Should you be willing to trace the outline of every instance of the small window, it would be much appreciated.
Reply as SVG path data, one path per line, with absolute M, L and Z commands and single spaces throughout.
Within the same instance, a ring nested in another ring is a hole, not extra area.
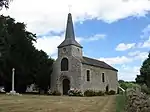
M 90 70 L 87 70 L 87 81 L 90 81 Z
M 61 71 L 68 71 L 68 59 L 67 58 L 63 58 L 61 62 Z
M 63 48 L 63 52 L 66 52 L 66 48 Z
M 79 48 L 77 48 L 78 52 L 80 51 Z
M 105 82 L 105 77 L 103 72 L 102 75 L 102 82 Z

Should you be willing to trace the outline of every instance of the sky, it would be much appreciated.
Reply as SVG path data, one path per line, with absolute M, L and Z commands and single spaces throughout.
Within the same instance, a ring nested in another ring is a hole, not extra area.
M 66 24 L 67 20 L 67 16 L 69 12 L 69 8 L 72 14 L 76 39 L 83 47 L 83 52 L 84 56 L 86 56 L 103 61 L 118 69 L 118 78 L 123 80 L 130 81 L 134 81 L 139 71 L 143 61 L 148 57 L 148 53 L 150 48 L 150 0 L 41 0 L 23 0 L 14 0 L 10 4 L 10 8 L 7 10 L 3 9 L 0 13 L 7 16 L 8 15 L 13 18 L 18 22 L 24 22 L 27 26 L 27 30 L 37 34 L 37 42 L 34 44 L 36 48 L 40 50 L 44 50 L 49 56 L 55 59 L 57 58 L 57 47 L 64 39 Z

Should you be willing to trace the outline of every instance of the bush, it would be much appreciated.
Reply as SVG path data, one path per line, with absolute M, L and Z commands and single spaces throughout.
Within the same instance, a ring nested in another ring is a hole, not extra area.
M 69 90 L 68 93 L 69 96 L 83 96 L 82 92 L 79 90 Z
M 108 95 L 115 95 L 117 93 L 113 90 L 108 91 L 110 92 L 104 92 Z
M 127 95 L 127 99 L 126 102 L 127 100 L 126 112 L 150 112 L 150 99 L 148 95 L 144 94 L 139 90 L 141 89 L 137 90 L 133 89 L 129 89 L 127 92 L 126 97 Z
M 104 96 L 106 94 L 102 91 L 95 91 L 91 90 L 87 90 L 84 92 L 84 96 Z
M 92 90 L 87 90 L 84 92 L 84 96 L 95 96 L 95 92 Z
M 150 94 L 150 88 L 148 88 L 145 84 L 141 86 L 141 90 L 143 93 Z
M 51 95 L 60 96 L 62 94 L 60 92 L 55 90 L 56 91 L 54 91 L 48 94 Z
M 105 92 L 101 91 L 97 91 L 99 92 L 95 92 L 96 96 L 104 96 L 105 94 Z

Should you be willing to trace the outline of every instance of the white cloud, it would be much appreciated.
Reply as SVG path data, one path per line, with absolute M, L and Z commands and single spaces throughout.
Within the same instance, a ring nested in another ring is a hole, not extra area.
M 150 33 L 150 24 L 148 25 L 146 25 L 148 26 L 144 28 L 142 32 L 143 34 L 141 36 L 142 39 L 145 38 L 149 37 Z
M 90 41 L 95 41 L 101 39 L 103 39 L 107 36 L 104 34 L 97 34 L 93 36 L 88 39 Z
M 133 59 L 131 58 L 129 58 L 125 56 L 121 56 L 119 57 L 118 55 L 117 57 L 105 58 L 101 58 L 98 60 L 104 61 L 111 65 L 114 65 L 128 63 L 133 61 Z
M 64 38 L 61 36 L 43 36 L 42 38 L 38 38 L 36 43 L 34 43 L 34 44 L 37 49 L 45 51 L 47 54 L 51 56 L 57 53 L 57 46 L 62 42 Z
M 140 70 L 139 72 L 140 67 L 136 66 L 132 67 L 131 66 L 129 67 L 128 65 L 128 69 L 120 69 L 120 71 L 118 73 L 118 78 L 121 79 L 125 80 L 126 81 L 135 81 L 136 76 L 139 75 Z
M 47 36 L 42 36 L 41 38 L 37 38 L 37 42 L 35 43 L 34 44 L 34 45 L 37 49 L 45 51 L 49 56 L 52 56 L 52 58 L 56 59 L 57 55 L 57 46 L 61 44 L 61 43 L 65 38 L 64 39 L 65 35 L 65 34 L 60 35 L 62 36 L 51 36 L 53 35 Z M 87 41 L 89 42 L 98 40 L 105 37 L 105 35 L 103 34 L 97 34 L 92 37 L 86 38 L 80 37 L 76 37 L 76 39 L 79 43 Z
M 139 51 L 132 51 L 134 52 L 129 52 L 128 55 L 131 56 L 136 56 L 140 53 L 142 52 Z
M 103 58 L 99 58 L 99 60 L 104 61 L 111 65 L 117 65 L 130 63 L 134 61 L 138 61 L 137 60 L 142 62 L 143 61 L 148 57 L 148 52 L 145 52 L 136 51 L 132 52 L 129 52 L 128 55 L 130 56 L 120 56 L 107 58 L 101 57 Z
M 122 66 L 119 71 L 118 74 L 118 78 L 121 79 L 125 80 L 126 81 L 135 81 L 136 76 L 140 74 L 140 67 L 138 66 L 132 66 L 134 67 L 130 66 L 124 65 L 126 66 Z
M 125 44 L 126 43 L 121 43 L 116 47 L 116 51 L 124 51 L 135 47 L 135 43 Z
M 141 52 L 135 56 L 134 59 L 135 60 L 141 60 L 143 62 L 147 57 L 148 59 L 148 54 L 150 53 L 147 52 Z
M 76 39 L 77 41 L 81 41 L 82 43 L 82 41 L 87 42 L 95 41 L 103 39 L 107 38 L 106 37 L 106 35 L 104 34 L 97 34 L 95 35 L 94 35 L 90 37 L 86 37 L 82 38 L 83 37 L 77 37 Z
M 12 17 L 13 17 L 18 21 L 24 22 L 27 24 L 27 28 L 31 31 L 38 34 L 44 34 L 45 32 L 52 31 L 58 32 L 64 30 L 68 11 L 68 5 L 71 4 L 72 6 L 71 12 L 73 13 L 73 17 L 74 21 L 78 21 L 81 22 L 85 20 L 90 19 L 97 18 L 109 23 L 117 21 L 117 20 L 125 18 L 131 16 L 137 16 L 137 17 L 141 16 L 145 16 L 150 9 L 150 1 L 148 0 L 130 0 L 126 2 L 123 0 L 111 0 L 113 1 L 107 0 L 57 0 L 42 0 L 42 2 L 39 0 L 14 0 L 10 5 L 10 9 L 6 10 L 8 11 L 2 10 L 0 13 L 5 15 L 9 15 L 8 14 Z
M 143 42 L 140 42 L 136 44 L 136 48 L 150 48 L 150 36 L 149 34 L 149 38 Z
M 149 39 L 144 42 L 142 46 L 144 48 L 150 48 L 150 37 L 149 35 Z
M 139 60 L 144 61 L 147 57 L 148 59 L 148 55 L 149 53 L 148 52 L 134 51 L 133 52 L 129 52 L 128 55 L 134 58 L 134 60 Z

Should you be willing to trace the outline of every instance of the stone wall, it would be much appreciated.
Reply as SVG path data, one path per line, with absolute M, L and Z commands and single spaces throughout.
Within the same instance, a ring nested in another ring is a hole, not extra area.
M 70 81 L 70 86 L 71 88 L 75 88 L 80 89 L 81 83 L 81 64 L 80 59 L 77 58 L 72 56 L 67 56 L 69 57 L 65 56 L 68 58 L 69 64 L 69 70 L 67 71 L 61 71 L 61 61 L 63 57 L 58 58 L 54 64 L 53 72 L 51 78 L 51 87 L 52 91 L 57 90 L 61 92 L 61 93 L 63 92 L 62 87 L 63 89 L 62 85 L 62 82 L 64 78 L 68 78 Z
M 109 90 L 113 90 L 117 92 L 118 85 L 118 81 L 117 72 L 115 71 L 106 69 L 93 66 L 91 66 L 83 64 L 82 67 L 82 76 L 81 81 L 82 79 L 82 85 L 81 87 L 83 91 L 88 90 L 86 89 L 100 90 L 104 91 L 106 90 L 106 86 L 109 85 Z M 86 72 L 88 70 L 90 70 L 90 81 L 87 81 L 87 77 Z M 102 73 L 104 73 L 105 78 L 105 82 L 102 81 Z
M 150 112 L 150 97 L 147 95 L 141 92 L 140 89 L 136 89 L 130 88 L 132 89 L 127 89 L 126 94 L 127 98 L 126 102 L 127 100 L 126 104 L 127 104 L 126 108 L 126 112 Z
M 58 57 L 71 56 L 78 57 L 82 58 L 82 48 L 76 47 L 78 46 L 71 45 L 70 46 L 66 46 L 62 48 L 59 48 L 58 51 Z M 64 49 L 66 49 L 65 53 L 64 50 Z

